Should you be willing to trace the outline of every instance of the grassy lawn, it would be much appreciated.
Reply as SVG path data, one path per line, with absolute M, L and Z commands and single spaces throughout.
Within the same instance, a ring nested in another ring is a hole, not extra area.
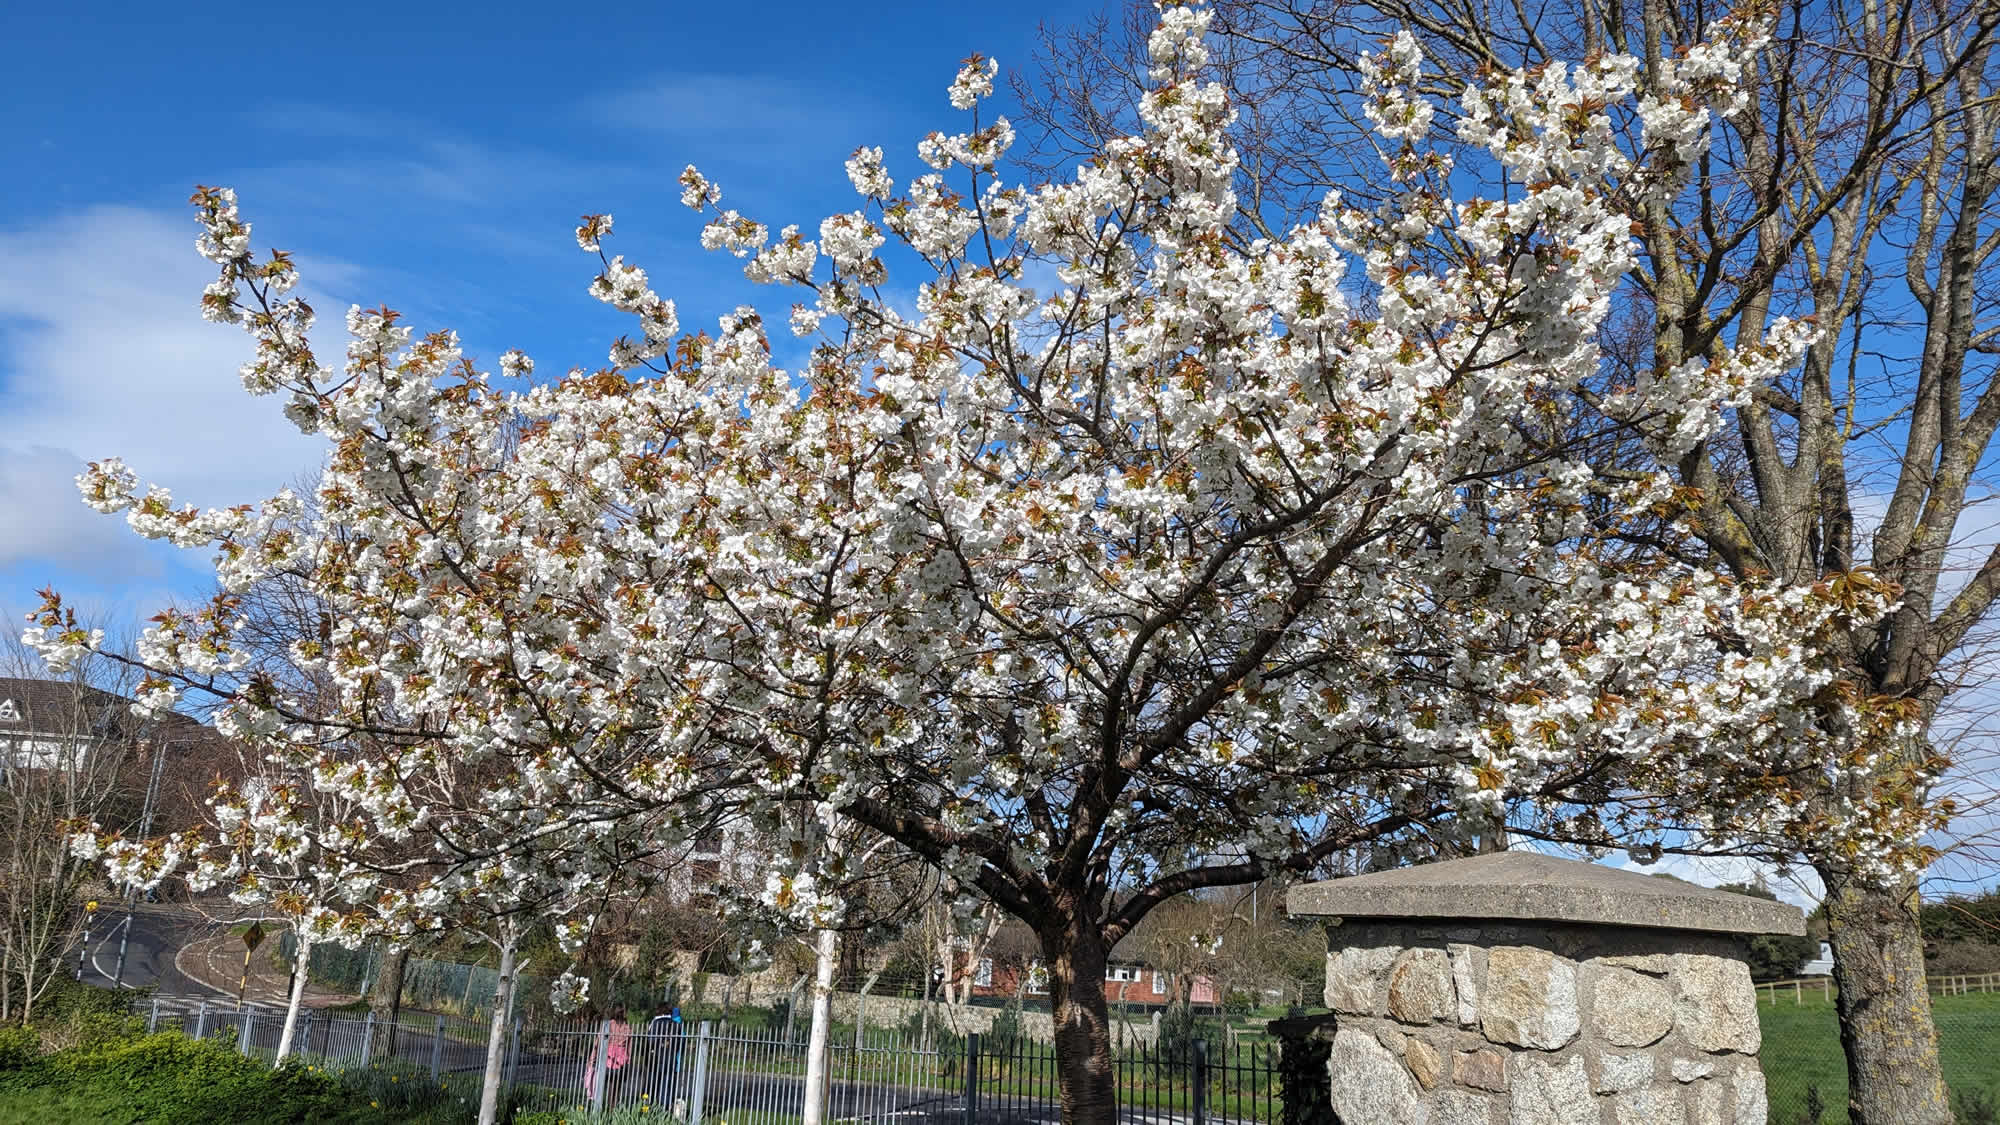
M 1845 1107 L 1846 1075 L 1834 1005 L 1808 992 L 1802 1004 L 1794 1004 L 1789 994 L 1781 995 L 1777 1004 L 1759 1007 L 1763 1033 L 1762 1064 L 1768 1081 L 1772 1125 L 1803 1125 L 1809 1121 L 1809 1090 L 1816 1087 L 1826 1107 L 1817 1125 L 1847 1125 Z M 2000 1067 L 1994 1060 L 2000 1052 L 2000 993 L 1937 997 L 1932 1000 L 1946 1082 L 1958 1097 L 1976 1091 L 2000 1099 Z

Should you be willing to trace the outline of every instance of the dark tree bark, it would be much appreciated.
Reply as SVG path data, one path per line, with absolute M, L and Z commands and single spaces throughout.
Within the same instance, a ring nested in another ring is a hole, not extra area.
M 1069 1125 L 1115 1125 L 1118 1119 L 1116 1081 L 1108 1005 L 1103 988 L 1109 952 L 1095 923 L 1075 916 L 1072 910 L 1069 926 L 1052 926 L 1039 933 L 1050 977 L 1050 997 L 1060 1080 L 1062 1120 Z
M 1843 1048 L 1849 1075 L 1848 1113 L 1853 1120 L 1948 1124 L 1955 1120 L 1937 1064 L 1937 1039 L 1926 989 L 1922 939 L 1917 925 L 1918 895 L 1914 879 L 1886 887 L 1823 868 L 1828 889 L 1827 908 Z
M 410 954 L 408 947 L 402 947 L 390 953 L 370 991 L 369 1006 L 375 1017 L 375 1031 L 376 1041 L 373 1050 L 378 1057 L 393 1058 L 395 1053 L 405 970 Z

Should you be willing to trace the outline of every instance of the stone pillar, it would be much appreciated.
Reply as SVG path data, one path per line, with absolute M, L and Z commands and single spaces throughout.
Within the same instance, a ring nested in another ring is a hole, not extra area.
M 1291 891 L 1290 912 L 1330 919 L 1326 1001 L 1339 1020 L 1329 1059 L 1332 1109 L 1345 1121 L 1373 1125 L 1765 1125 L 1767 1115 L 1756 1001 L 1747 966 L 1747 935 L 1803 932 L 1803 916 L 1793 907 L 1536 853 L 1509 852 L 1302 886 Z

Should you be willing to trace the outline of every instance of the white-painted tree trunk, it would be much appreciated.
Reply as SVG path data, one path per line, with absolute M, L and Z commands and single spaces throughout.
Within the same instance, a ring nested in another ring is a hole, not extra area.
M 815 974 L 812 997 L 812 1007 L 806 1063 L 806 1078 L 802 1125 L 824 1125 L 828 1070 L 828 1046 L 831 1018 L 831 998 L 836 962 L 838 934 L 833 930 L 821 930 L 817 937 Z
M 514 937 L 510 933 L 501 945 L 501 960 L 489 1033 L 477 1125 L 495 1125 L 504 1059 L 508 1016 L 511 1010 L 516 976 Z
M 312 941 L 300 932 L 295 957 L 295 967 L 282 1030 L 274 1059 L 274 1066 L 283 1062 L 291 1052 L 308 977 Z

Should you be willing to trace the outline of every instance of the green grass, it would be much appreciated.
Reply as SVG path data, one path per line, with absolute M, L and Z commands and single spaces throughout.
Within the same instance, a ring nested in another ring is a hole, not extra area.
M 1760 1007 L 1763 1036 L 1761 1062 L 1768 1082 L 1772 1125 L 1805 1125 L 1810 1089 L 1816 1087 L 1826 1108 L 1817 1125 L 1847 1125 L 1845 1068 L 1834 1005 L 1808 991 L 1802 1004 L 1795 1004 L 1788 993 Z M 1994 1060 L 2000 1053 L 2000 993 L 1934 997 L 1932 1001 L 1946 1083 L 1957 1097 L 1975 1091 L 2000 1098 L 2000 1067 Z

